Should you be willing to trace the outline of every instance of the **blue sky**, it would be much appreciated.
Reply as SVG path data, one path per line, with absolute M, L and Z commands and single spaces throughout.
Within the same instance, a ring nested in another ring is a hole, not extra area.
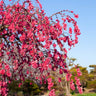
M 75 46 L 77 47 L 72 48 L 70 52 L 68 54 L 69 57 L 73 57 L 77 59 L 75 63 L 79 63 L 81 65 L 85 67 L 87 67 L 91 64 L 96 64 L 96 0 L 40 0 L 41 3 L 43 7 L 43 9 L 45 9 L 46 14 L 49 16 L 54 13 L 61 10 L 65 9 L 72 10 L 76 13 L 79 14 L 78 24 L 82 34 L 81 35 L 80 37 L 79 35 L 79 43 Z

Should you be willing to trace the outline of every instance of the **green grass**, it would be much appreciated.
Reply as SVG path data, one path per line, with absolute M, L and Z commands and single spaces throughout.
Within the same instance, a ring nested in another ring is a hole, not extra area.
M 96 93 L 88 93 L 84 94 L 80 94 L 72 95 L 73 96 L 96 96 Z

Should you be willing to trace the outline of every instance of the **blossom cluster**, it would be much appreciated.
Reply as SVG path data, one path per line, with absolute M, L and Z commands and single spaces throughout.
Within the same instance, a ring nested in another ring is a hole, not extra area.
M 75 19 L 79 16 L 72 11 L 67 10 L 63 10 L 52 15 L 53 16 L 48 17 L 42 8 L 42 7 L 41 3 L 37 0 L 36 0 L 37 4 L 37 6 L 34 5 L 31 1 L 32 0 L 24 0 L 21 5 L 19 1 L 13 4 L 6 5 L 4 1 L 5 0 L 1 0 L 0 3 L 0 61 L 0 83 L 1 81 L 0 93 L 2 96 L 6 96 L 6 95 L 8 91 L 7 87 L 7 83 L 11 82 L 13 80 L 19 80 L 23 81 L 27 78 L 33 79 L 38 79 L 41 84 L 42 84 L 42 80 L 43 78 L 46 82 L 48 80 L 48 89 L 51 90 L 50 96 L 56 96 L 51 94 L 55 93 L 53 92 L 55 91 L 50 89 L 53 85 L 53 84 L 50 79 L 47 79 L 50 74 L 50 70 L 57 71 L 55 70 L 59 68 L 59 72 L 60 74 L 67 73 L 67 78 L 68 82 L 71 76 L 67 69 L 66 68 L 68 67 L 66 63 L 67 53 L 68 49 L 73 48 L 71 47 L 78 43 L 78 37 L 81 33 L 79 28 Z M 57 15 L 61 15 L 61 20 L 58 19 L 54 20 L 54 17 L 57 17 Z M 78 75 L 81 75 L 79 69 L 77 69 Z M 66 14 L 67 12 L 71 14 L 74 17 L 70 17 L 72 16 Z M 68 23 L 72 24 L 68 27 Z M 21 83 L 17 86 L 21 87 Z M 82 90 L 78 86 L 79 91 Z M 6 82 L 6 84 L 5 85 L 2 83 Z M 59 49 L 61 50 L 59 52 L 58 48 Z M 12 2 L 11 0 L 8 1 Z M 69 46 L 68 48 L 67 47 L 65 46 Z M 60 78 L 59 81 L 61 82 Z

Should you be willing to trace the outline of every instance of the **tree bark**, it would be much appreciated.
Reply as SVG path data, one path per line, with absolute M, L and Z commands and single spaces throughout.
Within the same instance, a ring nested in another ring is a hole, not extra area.
M 70 91 L 70 81 L 69 83 L 66 79 L 66 74 L 62 73 L 65 74 L 63 76 L 65 77 L 65 81 L 66 93 L 65 91 L 66 95 L 67 96 L 71 96 Z

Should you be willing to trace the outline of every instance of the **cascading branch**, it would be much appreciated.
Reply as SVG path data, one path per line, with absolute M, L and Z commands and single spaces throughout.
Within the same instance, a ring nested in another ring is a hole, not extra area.
M 20 4 L 20 0 L 15 1 L 17 2 L 11 3 L 13 1 L 9 0 L 11 5 L 7 5 L 5 4 L 7 3 L 2 0 L 0 2 L 0 94 L 3 96 L 7 96 L 8 92 L 7 85 L 9 83 L 13 80 L 21 80 L 21 84 L 20 82 L 19 87 L 22 85 L 22 81 L 23 81 L 27 78 L 34 80 L 36 80 L 42 84 L 42 78 L 45 82 L 48 81 L 48 88 L 50 91 L 49 96 L 55 96 L 54 89 L 52 89 L 53 84 L 51 78 L 48 78 L 49 75 L 51 70 L 56 71 L 59 67 L 59 73 L 61 74 L 66 73 L 66 79 L 67 81 L 71 81 L 70 84 L 70 88 L 74 90 L 75 89 L 71 75 L 68 69 L 68 66 L 66 62 L 68 47 L 69 49 L 73 46 L 78 43 L 78 35 L 81 35 L 80 30 L 78 27 L 77 23 L 74 18 L 78 18 L 78 15 L 73 12 L 74 11 L 64 10 L 56 13 L 49 17 L 47 16 L 42 8 L 42 6 L 38 0 L 35 1 L 35 2 L 37 6 L 30 1 L 32 0 L 26 0 L 21 3 Z M 76 76 L 75 80 L 80 93 L 82 93 L 81 86 L 80 88 L 81 85 L 78 78 Z M 77 71 L 79 77 L 81 74 L 79 68 Z

